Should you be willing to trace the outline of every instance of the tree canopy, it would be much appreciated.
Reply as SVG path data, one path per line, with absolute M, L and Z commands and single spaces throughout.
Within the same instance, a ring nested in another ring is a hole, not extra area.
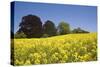
M 47 35 L 52 36 L 56 35 L 56 29 L 55 25 L 52 21 L 48 20 L 47 20 L 43 26 L 43 33 L 45 34 L 49 34 Z
M 14 34 L 15 33 L 11 32 L 11 38 L 33 38 L 48 37 L 58 35 L 62 35 L 72 33 L 89 33 L 89 32 L 84 30 L 79 27 L 75 29 L 71 30 L 70 29 L 70 24 L 64 21 L 59 23 L 57 27 L 55 25 L 53 21 L 49 20 L 47 20 L 46 23 L 45 21 L 43 25 L 42 22 L 40 18 L 41 17 L 37 17 L 39 16 L 28 14 L 30 15 L 23 16 L 21 21 L 19 25 L 19 30 Z
M 72 30 L 72 33 L 89 33 L 89 32 L 84 30 L 79 27 L 77 28 Z
M 57 29 L 59 33 L 60 35 L 61 33 L 61 35 L 70 33 L 70 25 L 68 23 L 64 22 L 60 22 L 58 26 L 58 29 Z
M 32 15 L 29 15 L 22 17 L 22 20 L 19 26 L 20 28 L 18 31 L 19 33 L 22 32 L 26 35 L 27 38 L 34 38 L 32 37 L 36 38 L 35 37 L 37 38 L 42 36 L 42 24 L 41 20 L 38 16 Z

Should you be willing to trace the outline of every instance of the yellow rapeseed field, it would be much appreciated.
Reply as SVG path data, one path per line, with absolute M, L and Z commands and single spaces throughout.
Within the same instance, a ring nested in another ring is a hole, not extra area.
M 14 62 L 14 65 L 22 65 L 37 64 L 44 64 L 59 63 L 75 62 L 93 61 L 96 61 L 97 59 L 97 33 L 89 33 L 85 34 L 70 34 L 58 36 L 51 37 L 45 38 L 36 38 L 26 39 L 28 38 L 24 39 L 14 39 L 14 59 L 12 59 L 12 62 Z

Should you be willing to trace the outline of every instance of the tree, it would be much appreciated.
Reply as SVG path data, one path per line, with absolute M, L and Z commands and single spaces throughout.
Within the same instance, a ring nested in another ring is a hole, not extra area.
M 26 35 L 22 32 L 18 33 L 18 31 L 14 36 L 14 38 L 26 38 Z
M 52 21 L 48 20 L 47 20 L 43 26 L 43 33 L 46 34 L 50 36 L 52 36 L 56 35 L 56 29 L 55 25 Z
M 77 28 L 72 30 L 72 33 L 89 33 L 89 32 L 84 30 L 79 27 Z
M 60 24 L 59 22 L 58 28 L 59 29 L 57 29 L 59 34 L 61 35 L 70 33 L 70 25 L 69 24 L 65 22 L 61 22 Z
M 48 34 L 44 34 L 43 33 L 42 38 L 46 38 L 50 36 Z
M 22 17 L 22 20 L 19 26 L 20 27 L 18 31 L 16 32 L 20 32 L 18 33 L 23 32 L 26 36 L 28 38 L 38 38 L 42 36 L 42 24 L 41 20 L 38 16 L 32 15 L 29 15 Z

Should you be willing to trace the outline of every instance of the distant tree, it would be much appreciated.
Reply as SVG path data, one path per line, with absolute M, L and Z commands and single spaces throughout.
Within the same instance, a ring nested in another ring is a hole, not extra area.
M 72 33 L 90 33 L 87 31 L 83 30 L 79 27 L 77 28 L 72 30 Z
M 48 34 L 44 34 L 43 33 L 42 38 L 46 38 L 50 36 Z
M 70 25 L 69 24 L 65 22 L 60 22 L 62 23 L 59 23 L 57 30 L 58 30 L 58 34 L 60 34 L 61 35 L 70 33 Z
M 23 32 L 26 36 L 28 38 L 38 38 L 42 36 L 42 23 L 39 17 L 34 15 L 29 15 L 22 17 L 22 20 L 19 26 L 20 27 L 18 31 L 17 30 L 18 33 Z
M 22 32 L 18 33 L 18 31 L 14 36 L 14 38 L 26 38 L 26 35 Z
M 47 36 L 52 36 L 56 35 L 56 29 L 55 25 L 52 21 L 48 20 L 47 20 L 43 26 L 43 33 L 49 35 Z

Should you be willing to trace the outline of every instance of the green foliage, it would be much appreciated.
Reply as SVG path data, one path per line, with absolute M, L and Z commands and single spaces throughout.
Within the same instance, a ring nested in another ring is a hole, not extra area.
M 72 33 L 90 33 L 87 31 L 83 30 L 79 27 L 77 28 L 72 30 Z
M 70 33 L 70 25 L 69 24 L 65 22 L 60 22 L 62 23 L 59 23 L 58 27 L 58 31 L 60 35 L 66 34 Z
M 18 33 L 23 32 L 26 34 L 27 38 L 38 38 L 42 36 L 42 24 L 41 20 L 38 16 L 34 15 L 26 15 L 28 16 L 24 16 L 23 15 L 22 20 L 19 26 L 20 27 L 18 31 L 17 30 Z
M 55 25 L 52 21 L 48 20 L 47 20 L 43 26 L 43 33 L 45 34 L 49 34 L 47 35 L 52 36 L 56 35 L 56 29 Z
M 46 38 L 50 36 L 47 34 L 43 34 L 42 38 Z
M 14 38 L 26 38 L 26 36 L 23 32 L 19 33 L 17 32 L 14 36 Z
M 26 36 L 24 37 L 28 38 L 36 38 L 45 37 L 49 37 L 58 35 L 62 35 L 72 33 L 90 33 L 88 31 L 82 30 L 82 29 L 78 27 L 79 28 L 73 29 L 71 32 L 70 28 L 70 24 L 65 22 L 64 21 L 59 23 L 58 26 L 59 27 L 56 27 L 53 21 L 47 20 L 42 26 L 42 21 L 41 20 L 38 16 L 34 15 L 26 15 L 28 16 L 23 16 L 20 24 L 19 25 L 19 30 L 16 32 L 18 32 L 16 36 L 14 37 L 17 38 L 18 38 L 22 36 L 23 39 L 23 36 L 20 34 L 18 34 L 22 32 L 25 33 Z M 13 35 L 12 31 L 11 34 L 11 38 L 14 38 Z

